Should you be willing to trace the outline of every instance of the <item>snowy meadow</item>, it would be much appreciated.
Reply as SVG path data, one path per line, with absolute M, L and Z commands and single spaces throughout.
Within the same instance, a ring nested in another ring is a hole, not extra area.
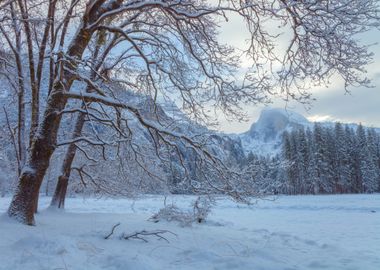
M 179 269 L 253 269 L 257 270 L 308 269 L 354 269 L 373 270 L 378 269 L 380 262 L 380 194 L 358 195 L 282 196 L 261 200 L 250 206 L 237 204 L 223 197 L 219 198 L 205 223 L 183 226 L 175 221 L 169 222 L 165 221 L 153 222 L 149 218 L 165 205 L 175 204 L 179 209 L 187 209 L 194 197 L 190 196 L 145 196 L 136 200 L 120 199 L 68 198 L 64 212 L 47 209 L 51 198 L 43 196 L 40 200 L 40 213 L 36 215 L 37 226 L 24 226 L 2 214 L 0 222 L 0 269 Z M 120 239 L 121 235 L 132 234 L 143 230 L 149 231 L 166 230 L 170 232 L 162 235 L 165 239 L 161 239 L 153 235 L 143 237 L 147 242 L 140 239 Z M 10 197 L 0 198 L 0 210 L 3 214 L 9 205 Z M 104 239 L 116 223 L 120 223 L 108 239 Z
M 357 120 L 357 109 L 374 110 L 355 97 L 354 106 L 345 106 L 340 96 L 327 103 L 344 114 L 347 107 L 355 114 L 355 122 L 311 122 L 299 113 L 287 110 L 293 102 L 308 109 L 321 92 L 331 93 L 339 88 L 342 96 L 361 87 L 376 90 L 378 80 L 376 47 L 369 46 L 379 41 L 371 38 L 380 30 L 380 0 L 298 1 L 272 0 L 255 1 L 223 0 L 0 0 L 0 270 L 145 269 L 200 269 L 295 270 L 314 269 L 379 270 L 380 264 L 380 130 L 364 116 Z M 250 110 L 273 104 L 281 99 L 284 108 L 265 108 L 255 123 Z M 250 130 L 236 132 L 232 127 L 250 121 Z M 369 100 L 373 96 L 360 91 Z

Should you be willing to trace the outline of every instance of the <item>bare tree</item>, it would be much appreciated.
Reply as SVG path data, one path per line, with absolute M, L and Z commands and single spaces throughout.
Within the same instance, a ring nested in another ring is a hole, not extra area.
M 75 142 L 81 135 L 87 117 L 93 117 L 87 114 L 89 105 L 84 100 L 76 119 L 71 137 L 72 141 L 70 142 L 65 154 L 61 170 L 61 174 L 58 178 L 57 185 L 52 200 L 51 205 L 60 208 L 64 208 L 64 204 L 69 180 L 72 168 L 72 164 L 74 160 L 76 153 L 78 147 Z M 87 83 L 86 89 L 86 93 L 93 92 L 92 84 L 101 79 L 103 79 L 102 75 L 102 65 L 107 55 L 114 46 L 118 44 L 118 39 L 115 34 L 108 44 L 105 44 L 105 35 L 104 31 L 98 31 L 94 51 L 91 57 L 91 64 L 90 79 L 91 83 Z M 96 117 L 96 121 L 105 122 L 110 123 L 109 119 L 104 120 L 104 119 Z M 103 52 L 99 51 L 104 44 L 106 47 Z
M 224 162 L 213 155 L 204 146 L 204 142 L 195 136 L 191 137 L 159 123 L 149 121 L 141 111 L 126 100 L 120 100 L 111 89 L 98 82 L 91 72 L 95 68 L 91 63 L 90 43 L 96 38 L 95 33 L 104 32 L 118 37 L 118 43 L 107 55 L 103 72 L 100 76 L 104 81 L 112 80 L 133 91 L 150 96 L 154 105 L 163 98 L 176 100 L 185 112 L 198 122 L 210 123 L 209 107 L 217 113 L 222 112 L 230 117 L 243 117 L 240 107 L 243 103 L 255 104 L 265 101 L 269 94 L 278 91 L 287 97 L 303 101 L 311 98 L 307 90 L 314 85 L 327 84 L 332 75 L 338 75 L 344 79 L 347 87 L 353 85 L 366 85 L 369 81 L 363 77 L 364 67 L 372 58 L 366 46 L 358 43 L 354 36 L 378 25 L 378 6 L 375 0 L 365 1 L 285 1 L 281 0 L 261 1 L 246 1 L 228 0 L 224 1 L 178 0 L 169 1 L 157 0 L 152 1 L 90 0 L 83 6 L 74 0 L 69 8 L 55 13 L 55 1 L 49 1 L 46 26 L 60 31 L 61 40 L 67 38 L 66 31 L 75 30 L 68 46 L 51 47 L 57 50 L 54 79 L 43 116 L 32 139 L 28 155 L 19 179 L 19 184 L 8 211 L 9 215 L 26 224 L 34 224 L 34 209 L 40 187 L 51 157 L 57 146 L 57 135 L 65 107 L 70 99 L 125 110 L 150 133 L 157 143 L 169 145 L 179 152 L 178 145 L 182 144 L 199 156 L 198 165 L 214 168 L 214 172 L 224 175 L 222 184 L 210 181 L 207 188 L 224 191 L 231 195 L 244 193 L 244 183 L 238 188 L 232 185 L 236 173 L 224 174 L 228 169 Z M 234 49 L 218 42 L 218 25 L 223 20 L 227 20 L 230 15 L 243 18 L 251 35 L 248 49 L 244 52 L 253 62 L 252 69 L 243 76 L 239 72 L 239 58 Z M 31 20 L 27 5 L 19 4 L 29 59 L 29 74 L 32 93 L 38 79 L 37 72 L 32 70 L 33 42 L 28 29 Z M 292 37 L 285 53 L 275 50 L 277 36 L 268 31 L 266 21 L 274 21 L 291 30 Z M 72 89 L 75 81 L 83 81 L 91 91 Z M 55 16 L 62 16 L 60 25 L 54 27 Z M 85 137 L 73 138 L 72 142 L 92 140 Z M 76 20 L 69 21 L 75 5 Z M 48 40 L 49 31 L 44 31 L 42 40 Z M 41 43 L 40 52 L 46 49 Z M 10 4 L 2 4 L 6 9 Z
M 10 24 L 11 34 L 7 33 L 7 31 L 4 26 L 0 25 L 0 30 L 6 42 L 11 50 L 11 54 L 13 58 L 16 65 L 17 76 L 8 76 L 13 73 L 8 69 L 7 79 L 10 81 L 17 80 L 17 86 L 15 86 L 18 98 L 18 117 L 17 140 L 17 150 L 16 154 L 18 161 L 18 174 L 20 174 L 22 167 L 24 163 L 26 154 L 25 133 L 25 87 L 24 70 L 22 60 L 22 52 L 21 48 L 22 44 L 21 37 L 20 24 L 16 17 L 14 5 L 12 2 L 9 5 L 11 18 L 9 18 Z M 8 65 L 12 67 L 14 65 Z M 5 75 L 5 72 L 2 73 Z M 13 40 L 12 35 L 14 38 Z

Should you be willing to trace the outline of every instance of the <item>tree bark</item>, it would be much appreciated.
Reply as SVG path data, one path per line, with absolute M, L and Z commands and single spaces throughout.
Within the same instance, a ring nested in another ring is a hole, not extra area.
M 69 65 L 66 69 L 61 66 L 61 74 L 56 78 L 52 92 L 49 96 L 43 119 L 40 124 L 37 133 L 33 138 L 26 162 L 20 175 L 18 185 L 8 210 L 8 215 L 23 223 L 30 225 L 35 225 L 34 215 L 36 199 L 38 196 L 41 184 L 47 169 L 49 165 L 50 159 L 56 147 L 57 134 L 62 117 L 60 113 L 65 107 L 67 100 L 62 93 L 70 89 L 75 77 L 74 73 L 76 68 L 75 62 L 62 64 L 63 65 Z M 68 58 L 80 59 L 91 38 L 92 32 L 83 25 L 76 35 L 69 47 L 67 52 Z

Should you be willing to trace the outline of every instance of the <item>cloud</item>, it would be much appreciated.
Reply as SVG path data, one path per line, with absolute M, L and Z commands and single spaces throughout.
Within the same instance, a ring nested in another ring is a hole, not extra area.
M 271 106 L 276 107 L 281 107 L 302 114 L 311 121 L 339 121 L 345 123 L 361 123 L 367 126 L 376 127 L 380 127 L 380 76 L 374 82 L 375 87 L 371 88 L 358 88 L 352 89 L 350 94 L 345 93 L 344 89 L 339 87 L 315 92 L 314 96 L 317 100 L 308 108 L 301 104 L 296 102 L 292 102 L 286 103 L 280 99 L 276 99 Z M 262 105 L 253 107 L 245 107 L 245 111 L 249 114 L 249 122 L 229 122 L 224 119 L 220 119 L 220 130 L 233 133 L 240 133 L 249 130 L 250 125 L 258 119 L 261 111 L 266 106 Z
M 309 112 L 312 115 L 329 115 L 333 118 L 338 119 L 343 122 L 353 122 L 357 123 L 360 122 L 367 125 L 380 127 L 380 94 L 379 87 L 371 88 L 361 88 L 353 89 L 350 94 L 344 94 L 343 90 L 336 89 L 316 94 L 317 100 Z M 380 81 L 378 78 L 376 85 L 380 85 Z
M 347 123 L 361 123 L 368 126 L 380 127 L 380 44 L 380 36 L 378 30 L 373 30 L 357 36 L 361 43 L 367 45 L 372 44 L 370 51 L 374 52 L 373 63 L 367 66 L 367 75 L 372 81 L 373 88 L 366 88 L 362 87 L 356 88 L 351 88 L 351 94 L 345 93 L 344 86 L 341 79 L 332 79 L 330 86 L 328 88 L 320 87 L 312 89 L 313 97 L 317 99 L 308 110 L 304 105 L 294 102 L 285 103 L 282 99 L 274 99 L 272 106 L 286 108 L 301 114 L 313 121 L 339 121 Z M 221 41 L 242 49 L 247 47 L 246 40 L 249 36 L 241 19 L 232 17 L 228 23 L 223 23 L 221 29 Z M 244 110 L 247 114 L 249 118 L 249 122 L 239 122 L 235 121 L 231 122 L 220 116 L 219 120 L 220 124 L 220 130 L 230 133 L 239 133 L 249 130 L 251 124 L 257 120 L 264 105 L 258 106 L 245 106 Z M 286 33 L 279 40 L 277 48 L 282 49 L 286 48 L 288 41 Z M 272 30 L 276 31 L 276 25 L 273 25 Z M 243 65 L 247 65 L 248 61 L 243 61 Z M 277 28 L 278 32 L 282 29 Z
M 336 121 L 338 120 L 334 118 L 330 115 L 320 115 L 316 114 L 318 115 L 314 115 L 307 117 L 308 120 L 312 122 L 319 122 L 332 121 Z

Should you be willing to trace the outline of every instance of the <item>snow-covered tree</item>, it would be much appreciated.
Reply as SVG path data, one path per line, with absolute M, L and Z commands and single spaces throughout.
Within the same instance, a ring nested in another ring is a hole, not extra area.
M 355 35 L 378 25 L 378 1 L 310 1 L 291 2 L 276 0 L 258 2 L 230 0 L 223 1 L 177 0 L 132 1 L 118 0 L 54 1 L 37 0 L 28 6 L 29 1 L 18 1 L 3 2 L 0 7 L 1 39 L 6 39 L 14 21 L 21 21 L 11 37 L 21 32 L 23 51 L 27 57 L 28 88 L 31 96 L 29 149 L 20 173 L 19 183 L 8 211 L 9 215 L 27 224 L 34 224 L 34 212 L 40 188 L 51 158 L 57 146 L 62 144 L 57 140 L 63 115 L 84 112 L 79 108 L 65 110 L 68 105 L 82 102 L 94 104 L 100 115 L 95 113 L 94 118 L 104 116 L 101 108 L 108 107 L 128 111 L 129 115 L 149 132 L 156 145 L 168 144 L 181 157 L 177 145 L 181 144 L 197 156 L 197 165 L 208 169 L 199 171 L 203 177 L 218 177 L 218 182 L 198 182 L 203 188 L 221 190 L 237 198 L 241 190 L 235 190 L 234 183 L 236 173 L 204 147 L 206 137 L 193 136 L 189 137 L 173 128 L 150 120 L 128 101 L 120 99 L 107 83 L 118 82 L 130 90 L 150 96 L 155 105 L 159 99 L 174 99 L 196 122 L 209 123 L 210 116 L 208 108 L 213 107 L 216 113 L 222 112 L 229 117 L 243 117 L 239 106 L 243 103 L 262 103 L 275 88 L 289 98 L 304 100 L 310 97 L 307 90 L 311 85 L 325 84 L 331 76 L 337 75 L 344 79 L 346 87 L 353 85 L 365 85 L 369 82 L 363 75 L 364 66 L 372 59 L 366 46 L 359 43 Z M 252 69 L 242 76 L 238 69 L 239 63 L 238 54 L 230 46 L 220 43 L 218 36 L 219 23 L 231 16 L 238 16 L 243 19 L 250 34 L 250 43 L 244 55 L 252 61 Z M 117 45 L 107 55 L 105 70 L 100 74 L 101 83 L 92 78 L 91 43 L 96 42 L 99 33 L 112 39 L 104 39 L 106 43 L 116 38 Z M 272 21 L 290 30 L 291 37 L 286 51 L 280 52 L 274 48 L 279 39 L 267 27 L 267 21 Z M 49 87 L 47 102 L 41 105 L 40 90 L 46 55 L 49 60 L 47 64 Z M 112 127 L 117 120 L 127 126 L 130 119 L 110 119 Z M 94 141 L 86 137 L 72 139 L 99 144 L 99 140 Z M 128 137 L 116 124 L 116 129 L 124 140 Z M 8 42 L 6 50 L 12 50 L 12 43 Z M 41 106 L 45 111 L 40 116 Z M 88 117 L 92 112 L 84 111 Z M 85 87 L 91 87 L 90 94 Z M 11 8 L 15 12 L 9 16 Z

